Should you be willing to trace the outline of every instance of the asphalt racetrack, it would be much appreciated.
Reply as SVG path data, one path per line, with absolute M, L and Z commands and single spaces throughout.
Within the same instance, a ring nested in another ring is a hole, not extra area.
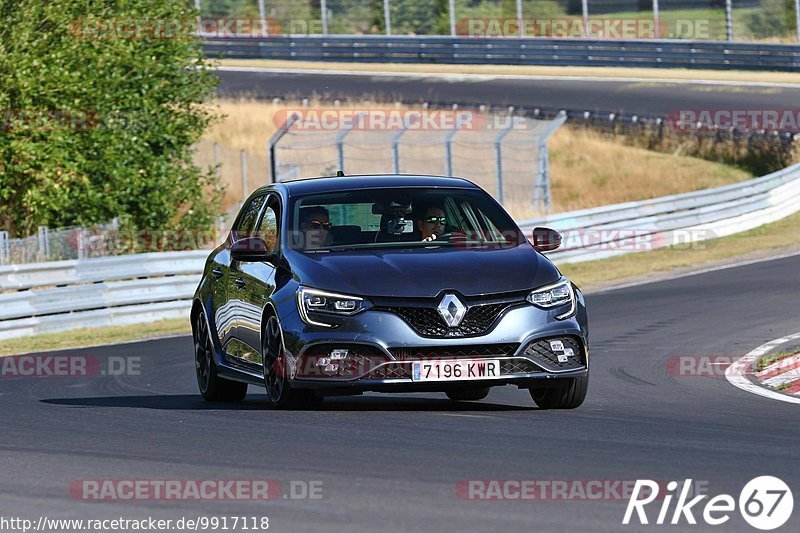
M 638 525 L 621 526 L 627 500 L 481 501 L 464 499 L 455 491 L 460 480 L 477 480 L 697 480 L 711 496 L 724 493 L 737 497 L 746 482 L 759 475 L 777 475 L 797 491 L 800 484 L 798 406 L 751 395 L 730 385 L 724 378 L 675 375 L 672 355 L 742 355 L 769 340 L 798 331 L 800 255 L 587 296 L 591 329 L 591 380 L 587 402 L 578 410 L 557 412 L 536 410 L 527 392 L 514 388 L 494 389 L 484 402 L 453 404 L 443 394 L 385 395 L 327 399 L 319 412 L 267 410 L 263 389 L 251 386 L 249 398 L 237 405 L 204 403 L 197 393 L 191 338 L 184 337 L 64 352 L 105 360 L 110 357 L 139 358 L 140 369 L 123 376 L 0 378 L 0 463 L 7 474 L 0 483 L 1 516 L 66 518 L 242 516 L 268 516 L 273 531 L 634 531 L 660 529 Z M 85 479 L 138 480 L 267 479 L 280 481 L 283 496 L 271 501 L 84 501 L 69 492 L 70 485 Z M 687 525 L 685 521 L 672 531 L 753 531 L 736 511 L 724 526 Z M 290 489 L 310 482 L 321 491 L 322 499 L 291 499 Z M 789 525 L 798 523 L 798 499 Z M 655 521 L 659 503 L 647 515 Z
M 780 110 L 795 109 L 800 101 L 800 88 L 775 85 L 755 85 L 733 82 L 718 84 L 653 81 L 621 81 L 597 79 L 517 79 L 482 77 L 448 77 L 329 73 L 277 72 L 243 70 L 218 70 L 221 81 L 217 91 L 221 97 L 288 98 L 320 97 L 329 98 L 366 98 L 376 101 L 392 101 L 415 102 L 507 105 L 665 116 L 684 110 Z

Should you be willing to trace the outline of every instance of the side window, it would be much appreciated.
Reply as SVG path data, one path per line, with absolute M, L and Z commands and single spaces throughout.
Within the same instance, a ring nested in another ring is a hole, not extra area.
M 266 195 L 261 195 L 251 200 L 240 219 L 238 226 L 233 233 L 234 241 L 248 237 L 253 236 L 258 216 L 266 200 Z
M 276 204 L 272 201 L 267 207 L 262 218 L 261 222 L 257 231 L 257 236 L 264 240 L 267 246 L 267 249 L 271 252 L 276 250 L 278 241 L 278 215 L 276 211 Z

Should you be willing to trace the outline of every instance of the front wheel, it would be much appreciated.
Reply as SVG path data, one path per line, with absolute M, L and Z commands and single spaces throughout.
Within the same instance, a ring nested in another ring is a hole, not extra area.
M 588 390 L 588 374 L 574 378 L 570 378 L 566 383 L 558 387 L 544 388 L 530 388 L 530 394 L 535 403 L 542 409 L 571 409 L 579 407 L 584 401 Z
M 322 398 L 317 396 L 311 391 L 292 389 L 287 378 L 288 368 L 284 350 L 283 338 L 279 322 L 275 316 L 270 316 L 265 324 L 262 344 L 263 370 L 264 381 L 268 399 L 273 408 L 280 409 L 305 408 L 309 409 L 319 407 L 322 402 Z
M 208 401 L 220 401 L 239 402 L 245 398 L 247 391 L 247 384 L 222 378 L 218 375 L 213 353 L 213 348 L 203 310 L 198 313 L 193 331 L 195 352 L 196 374 L 199 389 L 202 397 Z

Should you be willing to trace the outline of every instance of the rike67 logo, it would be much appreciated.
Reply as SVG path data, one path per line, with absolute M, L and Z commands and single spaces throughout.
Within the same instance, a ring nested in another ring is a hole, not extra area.
M 737 506 L 737 502 L 732 495 L 724 494 L 717 495 L 704 502 L 708 495 L 704 494 L 690 498 L 689 489 L 692 485 L 691 478 L 680 485 L 675 481 L 667 482 L 665 495 L 660 493 L 660 484 L 652 480 L 637 480 L 627 506 L 622 524 L 627 525 L 631 523 L 632 519 L 644 525 L 649 524 L 653 517 L 648 515 L 645 507 L 660 498 L 661 504 L 654 524 L 687 524 L 694 525 L 698 523 L 698 516 L 706 524 L 714 526 L 724 524 L 729 521 Z M 780 479 L 772 476 L 760 476 L 749 481 L 740 492 L 738 499 L 738 510 L 744 520 L 751 526 L 760 530 L 773 530 L 785 524 L 791 516 L 793 509 L 793 497 L 790 487 Z M 673 499 L 676 503 L 672 509 Z

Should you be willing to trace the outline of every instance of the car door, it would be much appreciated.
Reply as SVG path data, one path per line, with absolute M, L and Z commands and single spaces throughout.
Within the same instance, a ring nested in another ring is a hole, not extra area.
M 231 257 L 226 279 L 227 312 L 231 313 L 231 328 L 226 348 L 227 357 L 236 361 L 243 359 L 243 354 L 247 351 L 240 340 L 239 329 L 242 319 L 242 304 L 241 300 L 244 283 L 238 269 L 239 262 Z M 254 236 L 262 212 L 266 204 L 267 194 L 261 194 L 251 198 L 241 212 L 231 233 L 231 244 L 241 239 Z
M 261 261 L 237 261 L 231 269 L 236 285 L 239 321 L 236 332 L 240 345 L 239 360 L 248 365 L 261 365 L 261 319 L 265 305 L 275 288 L 275 279 L 276 269 L 274 265 Z M 279 196 L 271 194 L 267 196 L 266 205 L 256 226 L 254 235 L 263 239 L 267 245 L 267 252 L 278 252 L 280 224 L 280 205 Z

